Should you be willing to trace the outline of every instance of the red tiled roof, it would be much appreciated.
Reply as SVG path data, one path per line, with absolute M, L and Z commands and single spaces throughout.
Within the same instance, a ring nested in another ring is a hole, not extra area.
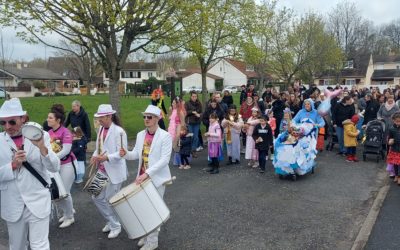
M 226 58 L 225 60 L 231 64 L 239 70 L 249 78 L 259 78 L 259 74 L 257 72 L 253 71 L 246 71 L 246 63 L 242 61 L 231 59 Z
M 178 71 L 177 73 L 180 77 L 184 78 L 191 75 L 196 73 L 201 74 L 201 69 L 197 68 L 193 68 L 191 69 L 187 69 L 184 71 Z M 213 74 L 207 73 L 207 77 L 209 77 L 216 80 L 220 80 L 224 78 L 222 78 Z

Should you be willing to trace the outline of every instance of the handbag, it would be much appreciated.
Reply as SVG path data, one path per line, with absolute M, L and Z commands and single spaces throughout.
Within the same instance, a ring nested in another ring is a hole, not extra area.
M 58 187 L 54 178 L 51 178 L 51 182 L 50 184 L 46 182 L 46 180 L 33 168 L 30 163 L 26 162 L 22 162 L 23 166 L 35 177 L 36 177 L 39 182 L 46 188 L 49 189 L 51 196 L 51 200 L 56 200 L 60 198 L 59 195 L 59 191 Z

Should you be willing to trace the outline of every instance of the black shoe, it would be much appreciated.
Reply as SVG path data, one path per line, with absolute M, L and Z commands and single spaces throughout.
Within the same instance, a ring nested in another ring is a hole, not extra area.
M 265 173 L 265 170 L 260 169 L 259 172 L 260 173 Z
M 240 165 L 240 161 L 238 160 L 237 159 L 234 163 L 234 164 L 239 165 Z
M 230 159 L 226 165 L 233 165 L 234 163 L 234 161 L 233 163 Z
M 212 174 L 218 174 L 219 173 L 219 169 L 217 168 L 214 169 L 214 170 L 209 173 Z
M 214 171 L 214 168 L 210 168 L 205 170 L 207 171 L 205 172 L 209 172 L 209 173 Z
M 337 155 L 343 155 L 345 153 L 341 152 L 338 152 Z

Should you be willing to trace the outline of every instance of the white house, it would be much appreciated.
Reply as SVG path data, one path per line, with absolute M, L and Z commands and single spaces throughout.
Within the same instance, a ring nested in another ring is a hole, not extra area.
M 120 81 L 124 82 L 127 84 L 133 84 L 141 82 L 150 78 L 150 77 L 154 77 L 160 80 L 162 79 L 162 76 L 158 73 L 157 68 L 157 63 L 145 63 L 144 61 L 141 61 L 137 62 L 126 62 L 120 73 Z M 107 86 L 109 83 L 109 79 L 106 75 L 105 72 L 103 75 L 104 79 L 104 82 Z
M 208 73 L 215 75 L 224 79 L 224 86 L 238 86 L 245 85 L 248 83 L 257 83 L 260 79 L 259 75 L 254 71 L 254 66 L 248 65 L 244 62 L 232 59 L 225 58 L 220 60 L 208 69 Z
M 182 77 L 182 87 L 183 89 L 187 89 L 191 87 L 201 88 L 202 86 L 202 80 L 201 73 L 200 69 L 187 69 L 189 70 L 175 72 L 180 77 Z M 207 72 L 206 81 L 207 90 L 210 92 L 215 91 L 215 82 L 219 80 L 221 81 L 223 80 L 222 78 L 212 74 L 208 73 Z

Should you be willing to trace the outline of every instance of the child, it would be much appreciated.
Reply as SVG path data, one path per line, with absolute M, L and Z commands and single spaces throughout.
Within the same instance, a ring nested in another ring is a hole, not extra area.
M 268 154 L 268 150 L 273 147 L 273 134 L 272 130 L 270 126 L 267 122 L 268 121 L 268 117 L 263 115 L 260 119 L 260 124 L 256 125 L 256 126 L 253 132 L 253 138 L 255 141 L 255 147 L 258 151 L 259 155 L 258 156 L 260 169 L 260 173 L 265 173 L 266 158 Z
M 400 112 L 397 112 L 392 115 L 393 124 L 389 129 L 389 137 L 388 144 L 390 147 L 389 153 L 387 157 L 387 163 L 393 165 L 395 175 L 394 182 L 397 182 L 398 185 L 400 185 L 399 171 L 400 159 Z
M 269 121 L 268 119 L 268 123 L 272 130 L 274 136 L 275 133 L 276 125 L 276 118 L 275 120 L 274 115 L 272 109 L 271 109 L 267 111 L 266 111 Z M 270 154 L 269 158 L 272 162 L 274 154 L 274 149 L 272 146 L 270 149 Z
M 280 132 L 284 132 L 288 130 L 289 129 L 292 118 L 292 114 L 290 109 L 289 108 L 285 108 L 283 112 L 284 112 L 284 115 L 282 120 L 280 124 Z
M 227 146 L 227 152 L 229 159 L 227 165 L 240 164 L 240 135 L 241 129 L 243 125 L 243 121 L 241 117 L 236 110 L 236 106 L 232 104 L 229 109 L 225 117 L 221 123 L 222 127 L 224 128 L 225 138 Z
M 191 153 L 192 141 L 192 133 L 188 133 L 187 127 L 183 124 L 180 129 L 180 138 L 178 144 L 179 148 L 180 147 L 179 151 L 181 162 L 179 169 L 190 169 L 191 167 L 189 163 L 189 158 Z
M 208 171 L 211 173 L 209 174 L 218 174 L 219 172 L 219 164 L 218 159 L 222 154 L 222 149 L 221 145 L 222 139 L 222 133 L 221 128 L 218 122 L 218 117 L 216 113 L 211 113 L 209 119 L 210 122 L 208 132 L 207 131 L 204 135 L 209 138 L 208 139 L 208 157 L 209 157 L 211 161 L 211 165 L 212 169 Z
M 358 160 L 356 157 L 357 135 L 361 132 L 357 130 L 356 125 L 359 119 L 358 115 L 353 115 L 351 119 L 352 120 L 347 119 L 342 122 L 344 130 L 344 145 L 347 149 L 347 157 L 346 161 L 349 162 L 358 162 Z
M 75 181 L 78 184 L 83 182 L 83 179 L 85 172 L 86 150 L 87 146 L 87 140 L 81 128 L 79 126 L 74 128 L 72 132 L 73 136 L 72 148 L 71 149 L 77 159 L 77 167 L 76 171 L 77 177 Z
M 253 166 L 251 167 L 257 168 L 258 166 L 258 153 L 256 149 L 255 148 L 255 142 L 252 136 L 254 128 L 259 122 L 259 110 L 257 107 L 253 107 L 252 110 L 252 115 L 247 121 L 244 127 L 244 128 L 246 132 L 246 146 L 245 159 L 249 160 L 248 166 Z

